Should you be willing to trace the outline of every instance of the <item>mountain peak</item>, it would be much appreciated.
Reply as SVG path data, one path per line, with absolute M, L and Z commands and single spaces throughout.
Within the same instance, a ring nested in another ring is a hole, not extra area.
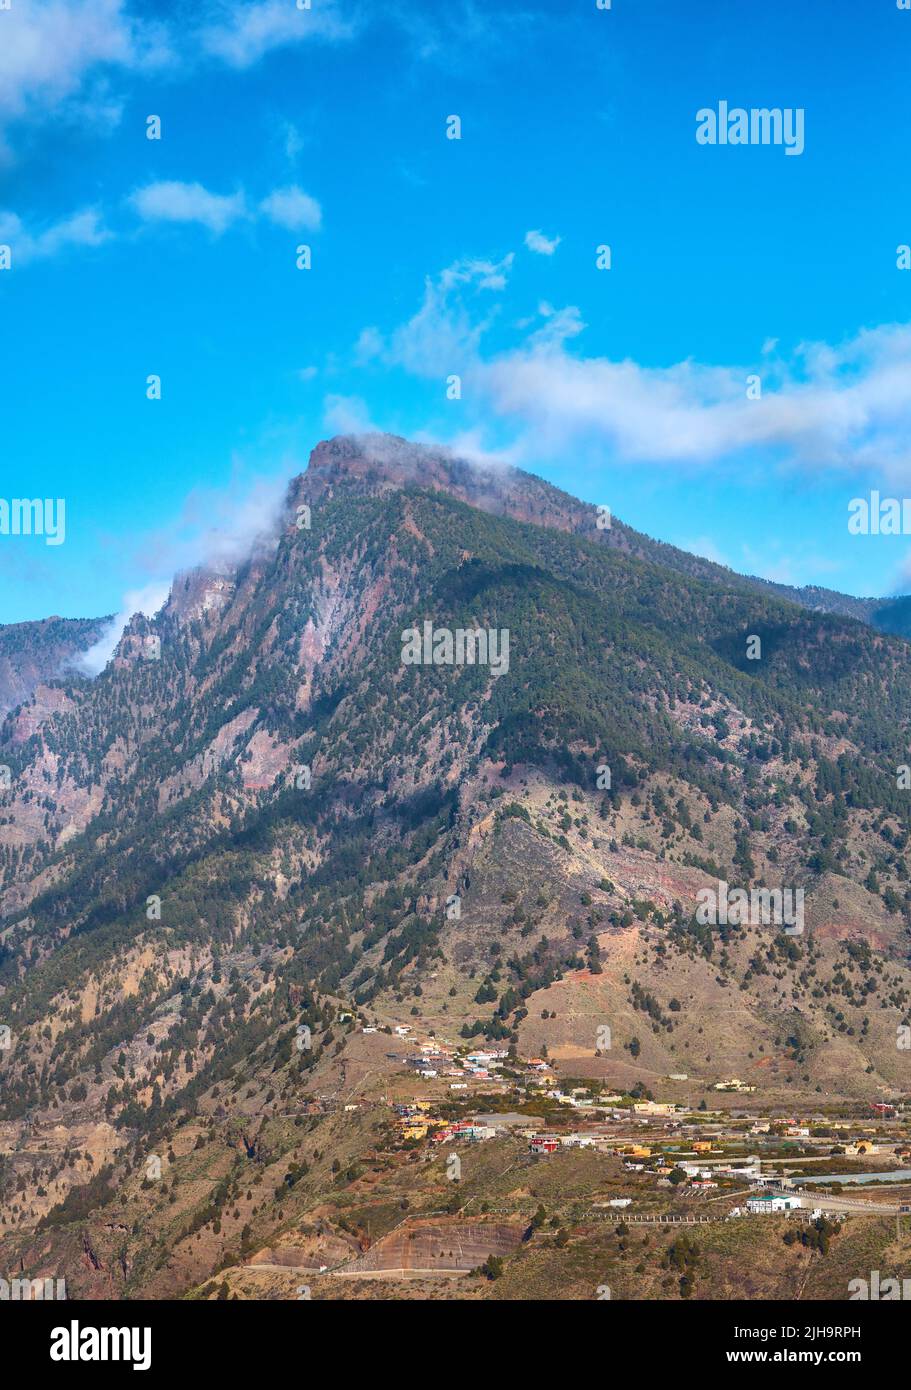
M 504 479 L 518 471 L 510 468 L 496 469 L 476 465 L 445 447 L 420 444 L 392 434 L 374 432 L 360 435 L 341 435 L 322 441 L 313 449 L 305 476 L 314 495 L 339 483 L 364 483 L 379 490 L 411 484 L 420 486 L 467 487 L 474 481 L 499 473 Z
M 320 442 L 312 451 L 307 470 L 291 484 L 290 499 L 292 506 L 304 502 L 314 505 L 332 498 L 340 488 L 362 495 L 379 495 L 401 487 L 415 486 L 442 491 L 480 510 L 540 525 L 576 532 L 593 528 L 594 509 L 539 478 L 512 465 L 475 462 L 443 445 L 419 444 L 392 434 L 372 433 L 360 435 L 344 435 Z

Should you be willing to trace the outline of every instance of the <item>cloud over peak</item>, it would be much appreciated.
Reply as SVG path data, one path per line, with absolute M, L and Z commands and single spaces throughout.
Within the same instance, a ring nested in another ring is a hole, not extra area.
M 911 481 L 911 324 L 887 324 L 861 331 L 840 343 L 806 342 L 785 354 L 775 338 L 757 345 L 756 362 L 718 364 L 689 360 L 657 366 L 583 351 L 585 325 L 579 307 L 541 302 L 534 315 L 516 320 L 514 342 L 493 352 L 488 347 L 496 310 L 481 292 L 506 288 L 513 260 L 511 252 L 498 261 L 465 256 L 425 281 L 422 301 L 412 316 L 384 335 L 375 325 L 363 330 L 355 346 L 354 363 L 386 365 L 425 378 L 456 372 L 471 384 L 459 427 L 490 432 L 501 441 L 511 431 L 510 455 L 528 465 L 579 446 L 593 446 L 603 458 L 647 464 L 724 470 L 752 459 L 759 465 L 813 472 L 867 470 L 884 479 Z

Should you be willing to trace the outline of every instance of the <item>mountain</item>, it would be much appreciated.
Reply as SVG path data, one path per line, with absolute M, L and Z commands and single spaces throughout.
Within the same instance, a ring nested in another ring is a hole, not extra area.
M 111 616 L 95 619 L 69 619 L 53 616 L 44 620 L 0 625 L 0 717 L 29 698 L 38 685 L 63 675 L 76 665 L 77 660 L 98 640 L 112 621 Z
M 412 1198 L 428 1219 L 449 1199 L 438 1166 L 410 1168 L 414 1149 L 396 1142 L 388 1100 L 414 1094 L 393 1029 L 511 1049 L 514 1062 L 546 1054 L 565 1076 L 635 1095 L 664 1092 L 673 1073 L 681 1101 L 731 1107 L 715 1086 L 737 1076 L 768 1111 L 863 1106 L 907 1090 L 907 1062 L 895 1039 L 911 1019 L 910 809 L 903 773 L 911 729 L 911 648 L 905 640 L 647 539 L 528 474 L 483 468 L 388 436 L 325 441 L 290 486 L 280 528 L 237 567 L 181 574 L 156 618 L 134 617 L 102 675 L 40 682 L 0 729 L 0 760 L 11 772 L 0 798 L 0 1012 L 12 1035 L 0 1066 L 0 1246 L 8 1268 L 60 1274 L 88 1297 L 207 1296 L 242 1287 L 249 1258 L 280 1272 L 291 1247 L 307 1269 L 358 1258 L 392 1233 Z M 805 895 L 800 933 L 760 920 L 705 924 L 698 895 L 730 888 Z M 497 1187 L 502 1169 L 477 1162 L 475 1195 L 502 1215 L 487 1255 L 508 1253 L 530 1197 Z
M 599 525 L 599 510 L 517 468 L 482 468 L 450 454 L 415 445 L 394 436 L 367 436 L 326 440 L 313 451 L 305 485 L 301 479 L 292 490 L 292 494 L 330 496 L 340 482 L 345 489 L 393 488 L 407 483 L 442 490 L 476 508 L 593 539 L 631 555 L 695 577 L 725 584 L 739 583 L 772 593 L 809 609 L 854 618 L 887 633 L 911 637 L 911 596 L 857 598 L 818 586 L 794 587 L 736 573 L 721 565 L 649 537 L 613 517 L 610 526 Z M 113 619 L 111 615 L 92 619 L 65 619 L 55 616 L 39 621 L 0 625 L 0 716 L 27 700 L 39 686 L 76 669 L 79 659 L 102 635 Z
M 727 567 L 656 540 L 612 517 L 607 525 L 603 509 L 582 502 L 554 486 L 516 468 L 485 467 L 390 436 L 341 437 L 321 444 L 312 453 L 302 497 L 313 486 L 320 495 L 331 494 L 341 478 L 347 488 L 394 487 L 410 483 L 442 490 L 484 511 L 570 532 L 600 542 L 632 556 L 667 567 L 686 575 L 727 585 L 739 584 L 784 598 L 812 611 L 851 617 L 886 632 L 911 637 L 911 596 L 858 598 L 818 586 L 795 587 L 737 573 Z

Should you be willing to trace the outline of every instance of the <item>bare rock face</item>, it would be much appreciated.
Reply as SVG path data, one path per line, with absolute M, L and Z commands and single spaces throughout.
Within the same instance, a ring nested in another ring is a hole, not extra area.
M 213 618 L 221 614 L 230 602 L 236 588 L 233 574 L 226 564 L 217 568 L 201 567 L 175 576 L 167 606 L 167 611 L 185 622 Z

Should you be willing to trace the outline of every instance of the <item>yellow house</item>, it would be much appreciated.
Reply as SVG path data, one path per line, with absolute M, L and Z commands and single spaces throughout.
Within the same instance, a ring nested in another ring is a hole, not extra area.
M 704 1141 L 695 1141 L 692 1146 L 694 1151 L 698 1153 L 705 1153 L 712 1152 L 713 1146 L 711 1142 L 702 1140 Z
M 418 1140 L 426 1137 L 428 1130 L 428 1124 L 421 1122 L 409 1122 L 404 1125 L 401 1130 L 402 1138 L 406 1140 Z
M 624 1153 L 632 1157 L 642 1158 L 651 1156 L 652 1150 L 648 1147 L 638 1145 L 634 1145 L 624 1150 Z

